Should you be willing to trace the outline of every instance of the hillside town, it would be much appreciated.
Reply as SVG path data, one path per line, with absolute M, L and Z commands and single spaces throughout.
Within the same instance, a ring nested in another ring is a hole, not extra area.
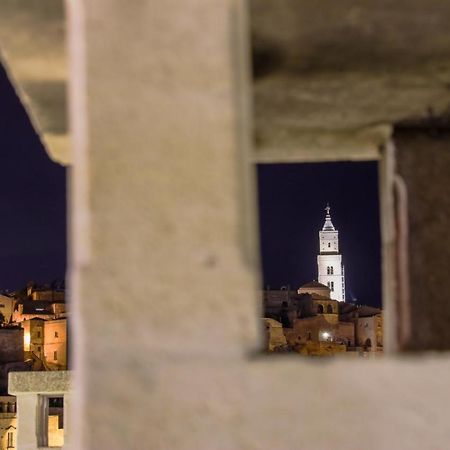
M 319 231 L 318 280 L 306 283 L 296 290 L 291 290 L 289 286 L 283 286 L 279 290 L 267 289 L 262 292 L 263 309 L 266 334 L 266 350 L 270 352 L 294 352 L 308 356 L 330 356 L 346 353 L 347 355 L 368 357 L 383 354 L 383 318 L 382 309 L 346 301 L 345 288 L 345 272 L 339 247 L 339 235 L 331 220 L 330 208 L 327 204 L 325 222 L 321 231 Z
M 14 396 L 8 395 L 8 376 L 9 372 L 38 371 L 57 371 L 68 370 L 68 312 L 66 307 L 65 288 L 64 283 L 56 281 L 48 285 L 40 285 L 30 282 L 25 289 L 17 291 L 5 291 L 0 294 L 0 443 L 0 449 L 15 449 L 17 424 L 16 409 L 16 400 Z M 49 398 L 48 412 L 48 446 L 61 446 L 63 442 L 63 436 L 64 410 L 61 398 Z

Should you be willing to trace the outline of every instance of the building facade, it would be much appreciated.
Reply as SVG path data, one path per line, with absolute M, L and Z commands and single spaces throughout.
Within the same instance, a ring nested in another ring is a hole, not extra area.
M 16 444 L 17 440 L 17 427 L 16 404 L 16 398 L 13 396 L 6 395 L 4 396 L 0 396 L 0 448 L 2 449 L 12 450 L 17 448 Z
M 321 231 L 319 231 L 319 239 L 320 247 L 319 254 L 317 258 L 318 268 L 318 282 L 329 287 L 331 292 L 331 298 L 338 301 L 345 301 L 345 282 L 344 267 L 342 263 L 342 256 L 339 251 L 339 235 L 331 220 L 330 209 L 329 205 L 326 206 L 326 216 L 324 225 Z
M 46 363 L 51 370 L 67 370 L 67 318 L 61 319 L 46 321 L 44 325 L 44 353 Z
M 24 331 L 24 356 L 25 360 L 33 359 L 33 370 L 67 370 L 67 318 L 63 318 L 51 320 L 46 320 L 39 318 L 32 318 L 34 319 L 25 320 L 20 323 Z

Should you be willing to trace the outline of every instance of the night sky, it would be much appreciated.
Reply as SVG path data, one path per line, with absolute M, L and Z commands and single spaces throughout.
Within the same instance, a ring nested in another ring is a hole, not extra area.
M 260 222 L 264 286 L 278 289 L 285 284 L 294 289 L 312 280 L 317 280 L 317 257 L 319 246 L 318 232 L 324 224 L 326 203 L 330 203 L 332 221 L 339 234 L 340 251 L 343 257 L 346 273 L 346 297 L 348 302 L 352 300 L 358 303 L 381 307 L 381 267 L 377 167 L 377 162 L 338 163 L 290 164 L 264 164 L 258 166 Z
M 7 78 L 4 71 L 0 66 L 0 209 L 2 217 L 0 221 L 0 289 L 16 289 L 24 287 L 29 280 L 39 283 L 49 283 L 57 279 L 64 279 L 66 267 L 66 170 L 61 166 L 51 161 L 31 125 L 26 113 Z

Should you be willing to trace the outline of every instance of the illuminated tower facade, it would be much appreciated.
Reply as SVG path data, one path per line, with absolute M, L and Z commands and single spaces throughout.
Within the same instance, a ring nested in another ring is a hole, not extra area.
M 331 291 L 331 298 L 340 301 L 345 301 L 345 280 L 344 267 L 342 264 L 342 256 L 339 252 L 339 239 L 338 232 L 331 221 L 330 208 L 327 204 L 325 222 L 323 228 L 319 232 L 320 252 L 317 258 L 318 266 L 318 282 L 329 287 Z

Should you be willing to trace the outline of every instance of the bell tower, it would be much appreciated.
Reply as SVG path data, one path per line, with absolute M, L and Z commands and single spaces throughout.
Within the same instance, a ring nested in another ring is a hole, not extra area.
M 327 203 L 325 222 L 323 227 L 319 234 L 320 251 L 317 258 L 318 266 L 318 279 L 319 283 L 328 286 L 331 291 L 331 298 L 340 301 L 345 301 L 345 282 L 344 267 L 342 264 L 342 256 L 339 252 L 339 241 L 338 230 L 336 230 L 332 222 L 330 213 L 331 207 Z

